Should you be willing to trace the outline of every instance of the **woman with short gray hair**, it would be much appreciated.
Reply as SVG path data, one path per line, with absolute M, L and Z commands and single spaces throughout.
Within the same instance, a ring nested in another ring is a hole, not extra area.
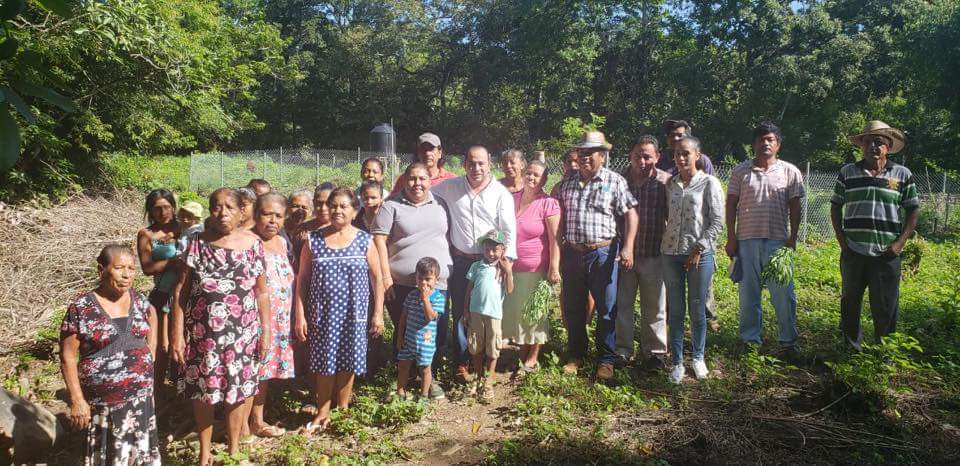
M 522 151 L 515 149 L 508 149 L 501 154 L 499 164 L 505 176 L 499 181 L 512 193 L 517 193 L 524 189 L 524 178 L 523 174 L 527 164 Z

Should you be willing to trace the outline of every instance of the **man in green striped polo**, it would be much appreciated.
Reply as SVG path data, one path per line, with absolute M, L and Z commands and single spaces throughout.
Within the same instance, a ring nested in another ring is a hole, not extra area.
M 914 232 L 919 216 L 919 201 L 912 174 L 906 167 L 889 161 L 887 155 L 899 152 L 906 144 L 903 133 L 881 121 L 869 121 L 862 133 L 849 137 L 850 141 L 862 148 L 863 160 L 843 166 L 838 176 L 831 202 L 831 218 L 836 237 L 841 247 L 841 330 L 844 338 L 855 350 L 860 350 L 863 337 L 860 324 L 860 312 L 865 289 L 870 288 L 870 305 L 877 342 L 883 336 L 895 332 L 898 316 L 899 284 L 901 275 L 900 256 L 906 241 Z

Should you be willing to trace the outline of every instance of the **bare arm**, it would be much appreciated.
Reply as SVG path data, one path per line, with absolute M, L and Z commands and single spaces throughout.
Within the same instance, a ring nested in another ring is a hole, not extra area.
M 899 256 L 904 248 L 906 242 L 913 234 L 916 228 L 919 216 L 919 207 L 917 207 L 907 211 L 906 216 L 907 217 L 902 231 L 898 238 L 887 247 L 887 251 Z
M 558 239 L 560 219 L 560 215 L 557 215 L 546 218 L 546 227 L 548 243 L 549 257 L 549 263 L 547 277 L 548 281 L 553 284 L 559 283 L 561 277 L 559 272 L 560 268 L 560 248 Z
M 846 249 L 847 247 L 845 236 L 842 225 L 842 206 L 839 204 L 831 203 L 830 213 L 831 219 L 831 223 L 835 233 L 835 236 L 842 250 Z
M 69 395 L 70 409 L 69 420 L 72 427 L 77 430 L 85 428 L 89 423 L 91 414 L 89 405 L 84 397 L 78 375 L 78 366 L 80 341 L 76 334 L 71 334 L 62 337 L 60 341 L 61 372 Z
M 137 247 L 138 255 L 141 265 L 142 270 L 145 275 L 151 276 L 164 272 L 170 260 L 165 260 L 153 261 L 152 256 L 153 245 L 148 229 L 143 229 L 138 233 L 137 240 Z
M 381 275 L 380 260 L 377 251 L 375 247 L 368 247 L 367 254 L 367 261 L 371 286 L 373 295 L 373 313 L 371 317 L 370 328 L 370 335 L 376 337 L 382 335 L 384 330 L 384 320 L 383 316 L 384 298 L 384 290 Z
M 381 272 L 382 281 L 385 294 L 385 299 L 394 299 L 393 281 L 389 265 L 389 261 L 388 246 L 386 242 L 387 238 L 386 235 L 377 234 L 373 236 L 375 249 L 378 257 L 378 265 Z
M 155 358 L 156 354 L 159 329 L 158 326 L 158 320 L 157 311 L 154 306 L 150 305 L 147 312 L 147 321 L 150 329 L 147 340 L 148 346 L 152 357 Z
M 174 361 L 182 364 L 185 363 L 184 350 L 185 350 L 184 331 L 184 320 L 185 310 L 189 303 L 189 297 L 192 285 L 189 279 L 192 270 L 184 263 L 179 271 L 177 284 L 175 286 L 175 295 L 171 312 L 170 335 L 169 333 L 170 349 Z
M 634 256 L 634 244 L 637 232 L 638 224 L 638 216 L 635 208 L 630 208 L 624 215 L 624 239 L 620 255 L 620 264 L 627 269 L 633 268 Z
M 725 248 L 727 255 L 732 258 L 737 255 L 737 242 L 736 233 L 737 211 L 740 196 L 731 194 L 728 192 L 726 201 L 725 210 L 727 233 L 727 240 Z
M 265 359 L 273 343 L 272 328 L 272 315 L 269 294 L 269 289 L 266 280 L 266 274 L 264 273 L 257 278 L 254 288 L 259 313 L 259 317 L 261 329 L 260 336 L 260 358 Z
M 789 200 L 789 211 L 790 231 L 790 235 L 787 242 L 787 246 L 795 249 L 798 238 L 801 216 L 801 197 L 795 197 Z
M 307 341 L 307 325 L 305 315 L 305 310 L 304 297 L 308 296 L 310 283 L 312 279 L 312 253 L 309 247 L 302 247 L 300 251 L 299 264 L 299 268 L 298 272 L 295 276 L 294 301 L 294 328 L 297 338 L 302 342 Z

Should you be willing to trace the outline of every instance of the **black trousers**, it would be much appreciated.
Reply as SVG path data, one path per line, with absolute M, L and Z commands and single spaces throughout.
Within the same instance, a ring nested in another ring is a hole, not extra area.
M 874 335 L 876 343 L 882 337 L 896 331 L 899 308 L 899 287 L 901 275 L 901 257 L 890 254 L 875 257 L 862 255 L 849 249 L 845 249 L 841 251 L 840 264 L 842 282 L 841 303 L 841 329 L 844 339 L 859 351 L 863 338 L 860 319 L 864 291 L 869 288 L 869 302 L 875 330 Z

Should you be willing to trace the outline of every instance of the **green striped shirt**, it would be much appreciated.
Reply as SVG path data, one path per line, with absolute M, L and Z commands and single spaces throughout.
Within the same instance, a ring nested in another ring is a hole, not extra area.
M 919 208 L 919 200 L 916 187 L 910 170 L 903 166 L 889 161 L 882 172 L 875 176 L 865 170 L 863 160 L 841 167 L 835 186 L 831 202 L 843 208 L 843 230 L 848 246 L 855 252 L 869 256 L 878 256 L 901 234 L 905 212 Z

